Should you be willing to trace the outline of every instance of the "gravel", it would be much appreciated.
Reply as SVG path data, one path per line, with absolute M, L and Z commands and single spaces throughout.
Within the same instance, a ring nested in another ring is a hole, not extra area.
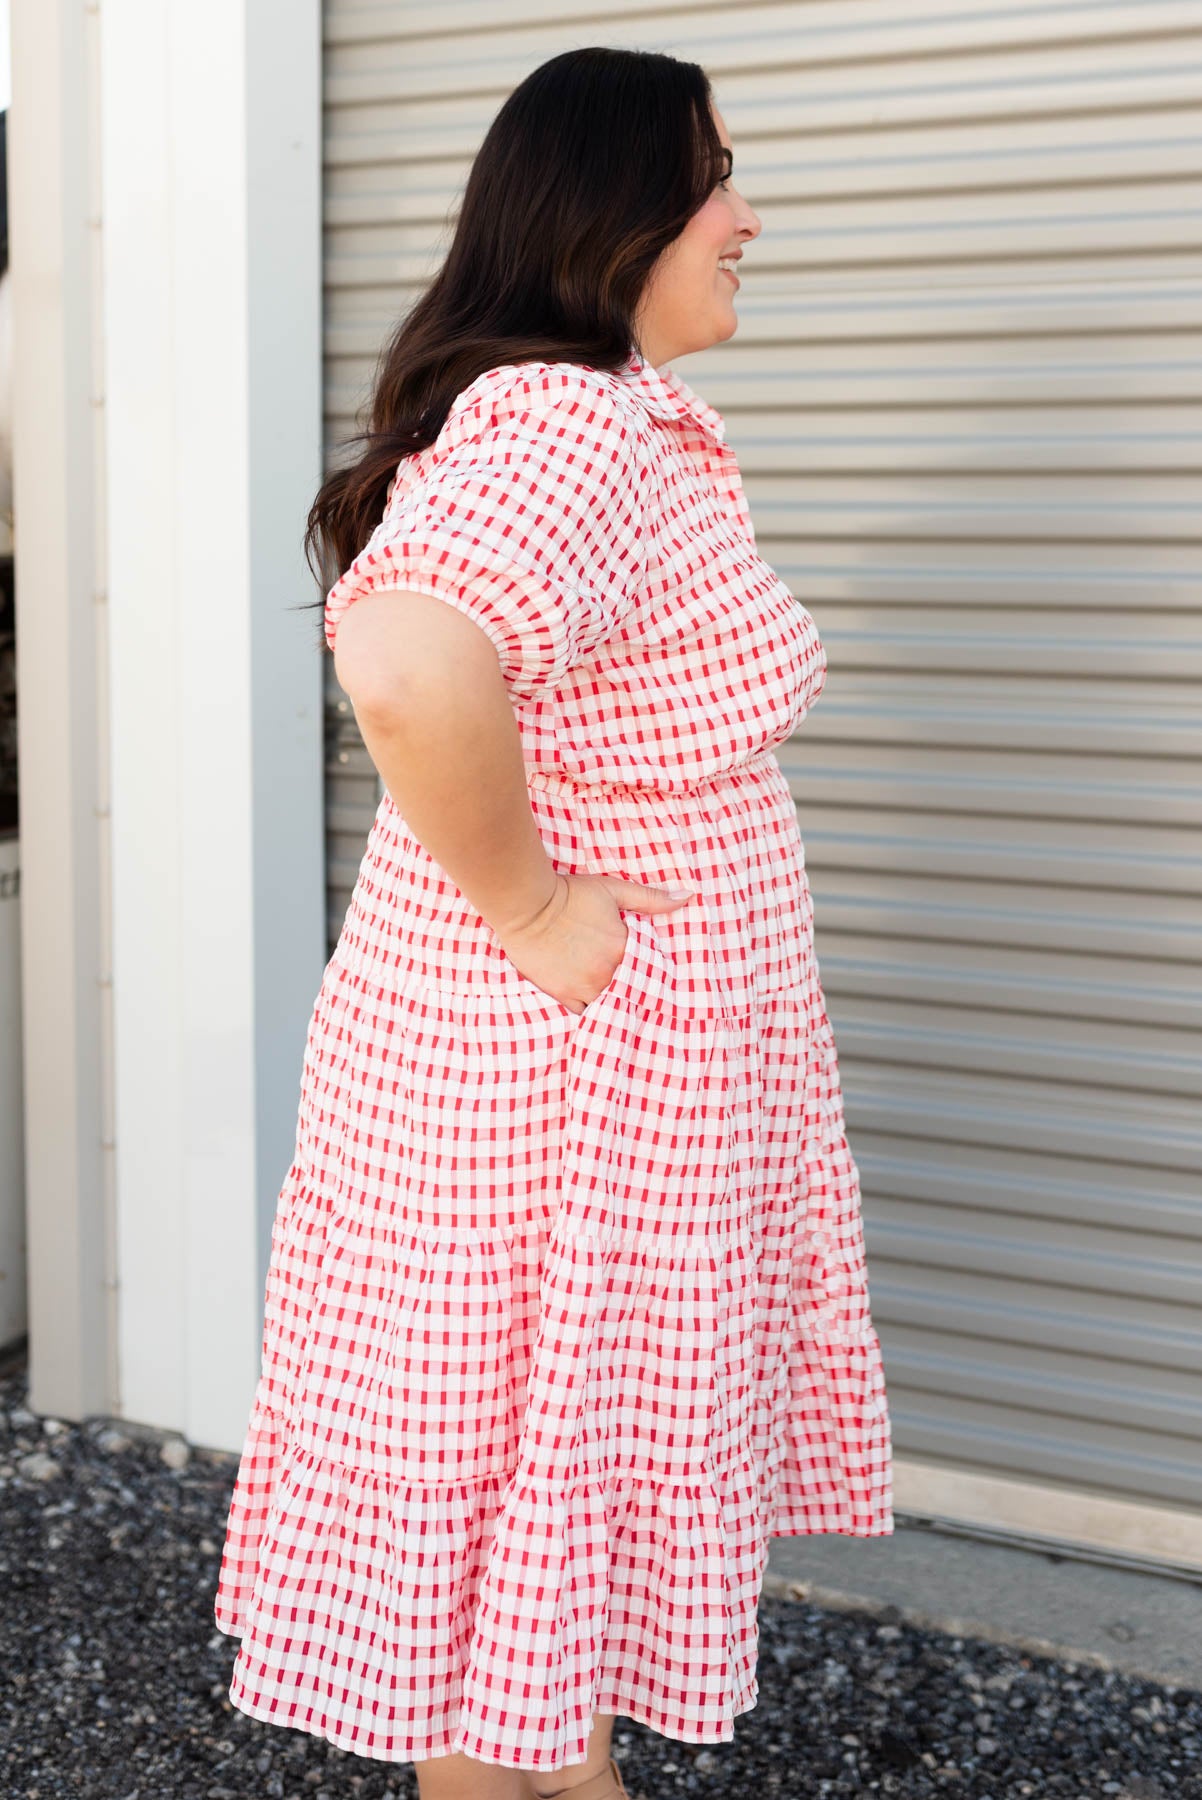
M 178 1437 L 98 1418 L 79 1425 L 33 1415 L 28 1409 L 26 1368 L 19 1363 L 0 1372 L 0 1795 L 3 1800 L 409 1800 L 416 1792 L 413 1767 L 354 1757 L 306 1734 L 250 1720 L 230 1706 L 228 1686 L 237 1643 L 216 1630 L 211 1611 L 236 1460 L 196 1449 Z M 804 1800 L 873 1794 L 906 1800 L 945 1795 L 967 1800 L 1202 1800 L 1202 1693 L 911 1626 L 894 1614 L 843 1613 L 765 1593 L 760 1606 L 759 1702 L 736 1721 L 733 1743 L 684 1746 L 619 1717 L 613 1746 L 632 1800 L 665 1800 L 676 1795 Z

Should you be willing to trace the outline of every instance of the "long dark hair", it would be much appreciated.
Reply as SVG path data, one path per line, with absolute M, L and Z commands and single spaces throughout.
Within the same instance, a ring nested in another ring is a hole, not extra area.
M 327 590 L 361 550 L 382 516 L 390 484 L 402 460 L 434 442 L 458 393 L 487 368 L 530 360 L 573 361 L 612 371 L 621 366 L 635 347 L 635 312 L 655 261 L 709 196 L 723 171 L 723 149 L 710 109 L 711 85 L 700 65 L 659 53 L 588 46 L 559 54 L 532 71 L 505 100 L 472 163 L 448 255 L 439 272 L 388 341 L 377 364 L 367 428 L 350 442 L 359 452 L 326 477 L 309 512 L 304 548 L 316 578 Z

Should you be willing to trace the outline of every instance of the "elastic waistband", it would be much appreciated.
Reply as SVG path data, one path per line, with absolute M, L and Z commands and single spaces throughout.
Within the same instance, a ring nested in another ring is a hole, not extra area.
M 670 802 L 676 796 L 687 796 L 738 785 L 745 779 L 779 772 L 774 749 L 759 752 L 745 762 L 694 781 L 679 780 L 657 787 L 638 782 L 624 783 L 579 777 L 568 772 L 541 767 L 529 768 L 526 773 L 528 786 L 554 791 L 570 789 L 578 793 L 641 798 L 659 803 Z

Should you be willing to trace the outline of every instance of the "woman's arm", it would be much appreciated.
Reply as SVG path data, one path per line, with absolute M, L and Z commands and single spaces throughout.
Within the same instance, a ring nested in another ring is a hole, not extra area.
M 424 849 L 443 869 L 499 937 L 525 932 L 556 899 L 559 888 L 531 809 L 517 723 L 494 646 L 479 625 L 438 599 L 412 590 L 379 589 L 356 602 L 341 620 L 335 643 L 335 674 L 351 702 L 366 748 L 396 806 Z

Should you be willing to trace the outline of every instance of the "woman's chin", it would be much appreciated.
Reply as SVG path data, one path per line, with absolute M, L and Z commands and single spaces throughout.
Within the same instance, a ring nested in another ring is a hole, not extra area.
M 728 308 L 724 319 L 714 341 L 719 342 L 724 341 L 734 335 L 738 328 L 739 320 L 732 303 Z

